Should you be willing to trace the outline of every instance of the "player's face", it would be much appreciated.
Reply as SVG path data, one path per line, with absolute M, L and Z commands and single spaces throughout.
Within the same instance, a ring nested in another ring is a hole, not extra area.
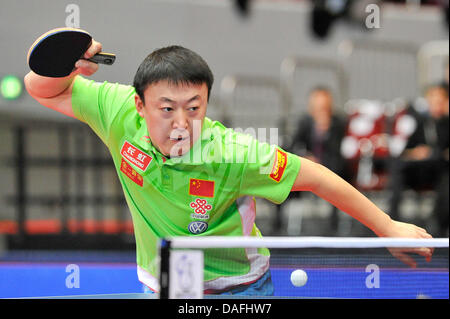
M 145 118 L 150 138 L 154 146 L 165 156 L 180 156 L 188 152 L 200 135 L 207 107 L 208 91 L 206 84 L 180 84 L 176 85 L 164 80 L 159 82 L 149 85 L 144 92 L 145 101 L 142 101 L 136 94 L 136 108 L 141 117 Z

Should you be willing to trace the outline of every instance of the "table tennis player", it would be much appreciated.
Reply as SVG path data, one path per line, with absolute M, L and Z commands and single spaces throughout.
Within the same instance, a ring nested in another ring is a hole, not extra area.
M 155 50 L 144 59 L 137 69 L 132 86 L 106 82 L 96 82 L 88 78 L 100 68 L 98 64 L 86 60 L 102 50 L 102 44 L 93 40 L 84 57 L 76 62 L 74 71 L 67 76 L 58 78 L 41 76 L 31 71 L 24 78 L 25 86 L 30 95 L 42 105 L 86 123 L 100 138 L 109 149 L 133 219 L 137 254 L 138 279 L 153 291 L 158 292 L 157 243 L 159 238 L 169 236 L 262 236 L 255 224 L 255 196 L 277 203 L 283 202 L 291 191 L 310 191 L 359 221 L 372 230 L 377 236 L 388 237 L 431 238 L 427 231 L 414 225 L 395 221 L 349 184 L 325 167 L 285 151 L 278 146 L 262 143 L 250 136 L 239 133 L 205 117 L 213 81 L 213 75 L 205 60 L 196 53 L 182 46 L 170 46 Z M 205 254 L 204 287 L 205 293 L 220 294 L 273 295 L 273 290 L 269 268 L 269 251 L 265 249 L 236 249 L 225 257 L 216 253 Z M 433 250 L 424 247 L 412 249 L 389 249 L 394 256 L 410 266 L 415 267 L 415 260 L 408 253 L 418 254 L 430 261 Z

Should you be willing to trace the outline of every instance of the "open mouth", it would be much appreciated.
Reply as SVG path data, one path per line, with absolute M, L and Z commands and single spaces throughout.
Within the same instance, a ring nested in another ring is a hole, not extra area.
M 183 141 L 188 139 L 190 137 L 186 136 L 186 137 L 179 136 L 175 138 L 171 137 L 169 139 L 173 141 Z
M 174 142 L 181 142 L 189 139 L 190 138 L 190 134 L 188 130 L 175 129 L 170 132 L 168 137 L 170 138 L 168 139 Z

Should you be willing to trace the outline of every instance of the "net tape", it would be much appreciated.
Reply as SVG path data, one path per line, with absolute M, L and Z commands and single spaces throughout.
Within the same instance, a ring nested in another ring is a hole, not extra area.
M 202 237 L 175 237 L 167 238 L 171 243 L 171 248 L 258 248 L 262 247 L 271 248 L 372 248 L 395 247 L 420 247 L 449 248 L 449 238 L 434 238 L 426 239 L 404 238 L 390 238 L 352 237 L 278 237 L 262 237 L 216 236 L 204 236 Z

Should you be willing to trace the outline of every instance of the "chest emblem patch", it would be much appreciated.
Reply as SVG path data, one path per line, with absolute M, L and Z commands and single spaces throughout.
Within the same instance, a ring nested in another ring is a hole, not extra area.
M 206 180 L 190 178 L 189 189 L 189 195 L 204 197 L 214 197 L 214 192 L 215 182 Z
M 145 172 L 149 165 L 153 159 L 151 156 L 143 152 L 137 148 L 127 141 L 126 140 L 122 147 L 120 153 L 122 157 L 126 159 L 137 167 L 142 171 Z
M 188 226 L 188 230 L 193 234 L 198 234 L 202 233 L 206 231 L 208 227 L 208 223 L 201 221 L 193 221 L 195 222 L 191 222 Z
M 142 187 L 143 185 L 143 177 L 138 173 L 134 169 L 131 165 L 122 158 L 121 161 L 121 165 L 120 170 L 129 178 L 138 185 Z
M 190 203 L 190 207 L 195 211 L 191 214 L 191 218 L 198 219 L 209 219 L 208 211 L 212 210 L 212 205 L 208 204 L 206 200 L 198 198 L 194 201 Z

